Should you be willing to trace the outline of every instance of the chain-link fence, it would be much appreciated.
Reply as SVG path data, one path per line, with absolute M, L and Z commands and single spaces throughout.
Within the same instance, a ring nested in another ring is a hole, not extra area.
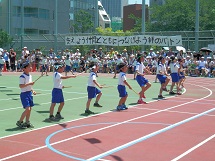
M 30 50 L 39 48 L 44 50 L 46 51 L 50 49 L 51 48 L 57 49 L 59 51 L 63 50 L 67 48 L 74 48 L 77 46 L 69 46 L 65 45 L 65 36 L 74 36 L 93 35 L 91 34 L 82 34 L 78 33 L 80 34 L 61 34 L 55 35 L 51 34 L 37 35 L 33 35 L 15 36 L 12 45 L 12 47 L 20 51 L 22 47 L 27 46 Z M 146 32 L 145 35 L 166 36 L 170 36 L 181 35 L 182 37 L 182 42 L 183 46 L 187 49 L 194 50 L 195 48 L 195 32 L 193 31 L 164 31 L 160 32 Z M 199 48 L 206 47 L 210 44 L 215 44 L 215 30 L 210 30 L 212 31 L 200 31 L 199 34 Z M 97 47 L 98 46 L 90 46 L 89 49 L 93 49 Z M 140 33 L 131 33 L 131 35 L 137 35 Z

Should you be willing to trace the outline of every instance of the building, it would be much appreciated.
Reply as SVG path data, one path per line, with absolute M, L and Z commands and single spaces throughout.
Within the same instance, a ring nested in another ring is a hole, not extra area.
M 153 6 L 155 4 L 160 5 L 164 5 L 166 0 L 150 0 L 150 6 Z
M 0 3 L 0 20 L 1 18 L 0 28 L 7 32 L 9 35 L 13 36 L 20 35 L 23 31 L 24 33 L 23 34 L 31 35 L 48 34 L 53 34 L 55 31 L 55 20 L 56 20 L 54 16 L 55 14 L 55 1 L 51 0 L 46 0 L 44 3 L 44 0 L 1 0 Z M 68 33 L 69 31 L 69 18 L 68 14 L 69 8 L 69 1 L 62 0 L 58 0 L 57 9 L 57 17 L 58 23 L 57 27 L 58 33 Z
M 118 30 L 123 30 L 123 25 L 122 18 L 117 17 L 113 17 L 111 23 L 111 27 L 113 32 L 117 31 Z
M 129 18 L 129 15 L 132 14 L 136 17 L 141 18 L 142 16 L 142 4 L 134 4 L 132 5 L 124 6 L 123 19 L 123 31 L 130 30 L 134 27 L 135 23 L 135 21 L 133 19 Z M 146 5 L 145 14 L 145 21 L 149 21 L 149 14 L 148 5 Z
M 100 0 L 103 6 L 110 17 L 112 21 L 112 17 L 121 17 L 122 19 L 122 2 L 123 0 Z M 125 0 L 126 1 L 128 0 Z

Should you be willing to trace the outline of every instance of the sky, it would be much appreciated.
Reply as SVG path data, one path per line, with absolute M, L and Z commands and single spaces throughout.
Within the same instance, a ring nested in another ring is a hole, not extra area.
M 142 4 L 142 0 L 129 0 L 129 2 L 128 0 L 129 4 Z M 149 4 L 149 0 L 145 0 L 146 4 L 150 5 Z

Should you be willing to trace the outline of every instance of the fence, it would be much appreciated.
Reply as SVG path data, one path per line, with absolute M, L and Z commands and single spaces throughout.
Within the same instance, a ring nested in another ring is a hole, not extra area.
M 22 36 L 15 36 L 12 45 L 12 47 L 16 49 L 20 49 L 20 51 L 23 46 L 27 46 L 30 49 L 43 48 L 44 50 L 48 50 L 51 48 L 57 49 L 58 51 L 63 50 L 67 48 L 73 48 L 73 46 L 66 46 L 65 43 L 65 37 L 68 36 L 76 36 L 91 35 L 89 34 L 73 34 L 69 33 L 71 34 L 61 34 L 55 35 L 51 34 L 37 35 L 25 35 L 21 37 Z M 162 31 L 158 32 L 146 32 L 145 35 L 166 36 L 170 36 L 181 35 L 182 37 L 182 42 L 183 46 L 187 49 L 194 50 L 195 46 L 195 32 L 193 31 Z M 215 44 L 215 30 L 210 30 L 212 31 L 200 31 L 199 34 L 199 48 L 206 47 L 210 44 Z M 130 35 L 142 35 L 138 33 L 137 33 L 133 33 Z M 90 46 L 90 48 L 96 48 L 96 46 Z

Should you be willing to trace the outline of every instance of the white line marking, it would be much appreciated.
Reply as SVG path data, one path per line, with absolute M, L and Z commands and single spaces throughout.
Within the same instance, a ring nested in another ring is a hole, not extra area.
M 191 148 L 177 157 L 171 160 L 172 161 L 176 161 L 182 158 L 188 154 L 196 149 L 209 141 L 214 138 L 215 138 L 215 134 L 213 134 L 213 135 L 201 142 L 195 146 Z
M 16 108 L 12 108 L 4 109 L 0 110 L 0 112 L 2 112 L 15 109 L 24 108 L 22 107 L 14 107 Z M 70 99 L 66 99 L 65 101 L 69 101 L 79 99 L 89 97 L 87 96 L 82 96 L 84 97 L 79 97 Z M 40 105 L 43 105 L 50 104 L 50 102 L 45 102 L 47 103 L 40 103 Z
M 188 102 L 178 105 L 174 106 L 161 110 L 138 117 L 128 120 L 118 123 L 108 126 L 95 130 L 85 133 L 75 136 L 59 141 L 52 143 L 49 145 L 54 145 L 70 140 L 77 138 L 81 136 L 83 136 L 93 133 L 106 129 L 119 125 L 132 121 L 142 118 L 153 115 L 159 113 L 164 112 L 168 110 L 172 109 L 188 104 L 204 99 L 212 95 L 212 91 L 209 89 L 205 87 L 202 87 L 208 90 L 209 92 L 210 90 L 210 94 L 204 97 Z M 12 158 L 35 151 L 48 147 L 46 146 L 47 145 L 43 146 L 33 149 L 23 152 L 15 154 L 16 155 L 12 155 L 8 157 L 2 158 L 2 161 Z M 195 85 L 201 87 L 203 86 Z

